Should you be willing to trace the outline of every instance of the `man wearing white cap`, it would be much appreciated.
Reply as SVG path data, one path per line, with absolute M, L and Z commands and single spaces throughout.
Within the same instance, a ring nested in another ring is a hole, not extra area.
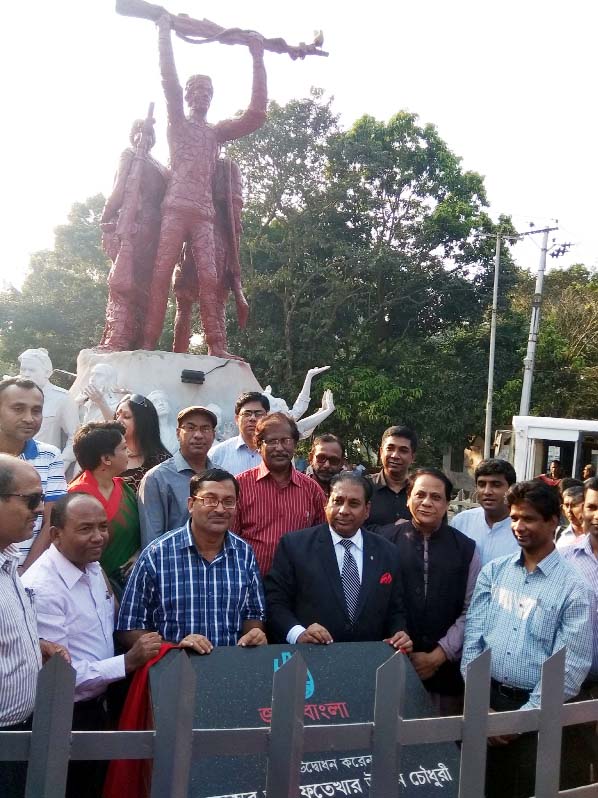
M 189 484 L 192 476 L 213 466 L 207 454 L 214 441 L 215 430 L 218 420 L 213 411 L 201 406 L 191 406 L 180 411 L 177 417 L 177 428 L 176 433 L 180 448 L 173 456 L 147 472 L 139 486 L 138 499 L 141 533 L 141 541 L 143 547 L 165 532 L 185 525 L 189 516 L 188 506 Z

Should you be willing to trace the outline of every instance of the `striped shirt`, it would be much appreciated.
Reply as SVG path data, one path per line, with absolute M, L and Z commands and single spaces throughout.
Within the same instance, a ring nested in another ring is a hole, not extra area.
M 38 673 L 42 663 L 34 609 L 32 602 L 17 574 L 19 555 L 19 548 L 13 544 L 0 551 L 0 727 L 21 723 L 33 713 Z
M 324 507 L 326 502 L 326 496 L 316 482 L 292 467 L 289 483 L 282 488 L 274 479 L 263 462 L 260 466 L 242 473 L 237 477 L 240 487 L 240 493 L 235 521 L 232 529 L 253 547 L 261 575 L 266 575 L 270 569 L 278 542 L 283 534 L 317 525 L 325 521 Z
M 154 541 L 143 551 L 132 572 L 122 599 L 117 628 L 121 630 L 145 629 L 159 632 L 166 641 L 178 643 L 189 634 L 202 634 L 216 646 L 237 644 L 245 620 L 265 620 L 265 601 L 255 558 L 250 546 L 230 532 L 226 533 L 222 550 L 210 563 L 197 551 L 189 521 L 185 526 L 167 533 Z
M 259 451 L 251 449 L 244 441 L 241 435 L 239 435 L 217 444 L 211 448 L 208 454 L 214 466 L 224 469 L 235 476 L 240 473 L 258 466 L 263 462 Z
M 539 707 L 541 669 L 545 660 L 566 645 L 565 682 L 565 699 L 576 696 L 590 668 L 592 652 L 592 626 L 593 596 L 572 567 L 564 561 L 555 549 L 530 572 L 525 568 L 522 553 L 493 560 L 481 570 L 467 616 L 461 668 L 464 676 L 468 663 L 488 648 L 492 649 L 491 677 L 497 681 L 508 686 L 530 691 L 530 698 L 523 708 Z
M 592 614 L 594 631 L 592 665 L 589 673 L 593 681 L 598 679 L 598 560 L 592 548 L 590 535 L 584 535 L 580 538 L 577 538 L 575 543 L 565 547 L 560 551 L 561 555 L 577 572 L 594 593 L 596 602 L 594 614 Z
M 60 451 L 55 447 L 31 438 L 25 444 L 23 451 L 19 457 L 27 462 L 35 468 L 39 475 L 46 502 L 53 502 L 67 493 L 67 486 L 64 471 L 64 465 Z M 18 544 L 20 559 L 19 565 L 23 564 L 35 539 L 39 533 L 43 522 L 43 515 L 39 514 L 36 519 L 32 537 Z

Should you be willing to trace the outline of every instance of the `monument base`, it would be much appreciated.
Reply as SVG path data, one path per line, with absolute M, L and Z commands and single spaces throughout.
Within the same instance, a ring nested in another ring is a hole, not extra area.
M 79 354 L 77 361 L 77 377 L 69 392 L 75 399 L 89 383 L 92 368 L 98 364 L 108 364 L 115 370 L 117 377 L 116 388 L 124 393 L 138 393 L 146 397 L 153 391 L 161 391 L 167 395 L 174 418 L 181 408 L 193 405 L 216 405 L 220 409 L 218 430 L 219 438 L 226 438 L 237 433 L 234 421 L 234 404 L 240 393 L 247 391 L 263 391 L 247 362 L 235 360 L 228 360 L 216 357 L 158 351 L 137 350 L 133 351 L 108 352 L 92 349 L 83 349 Z M 181 382 L 182 370 L 187 370 L 204 373 L 204 384 Z

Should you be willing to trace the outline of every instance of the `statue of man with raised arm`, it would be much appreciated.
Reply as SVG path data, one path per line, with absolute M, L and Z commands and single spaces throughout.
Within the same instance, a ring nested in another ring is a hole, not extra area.
M 157 255 L 150 290 L 150 303 L 143 336 L 142 349 L 155 349 L 162 330 L 171 278 L 185 241 L 189 241 L 198 276 L 200 313 L 209 355 L 227 358 L 235 357 L 227 352 L 224 308 L 227 294 L 220 284 L 215 248 L 215 214 L 213 188 L 216 163 L 221 145 L 249 134 L 260 128 L 266 119 L 267 87 L 263 56 L 263 41 L 259 34 L 248 35 L 248 46 L 253 59 L 253 84 L 250 105 L 240 117 L 211 125 L 206 118 L 213 92 L 211 79 L 204 75 L 193 75 L 187 82 L 184 94 L 177 75 L 171 39 L 172 16 L 165 12 L 158 18 L 160 66 L 168 113 L 167 135 L 169 144 L 171 176 L 162 205 L 162 217 Z M 185 115 L 184 98 L 189 106 L 189 116 Z

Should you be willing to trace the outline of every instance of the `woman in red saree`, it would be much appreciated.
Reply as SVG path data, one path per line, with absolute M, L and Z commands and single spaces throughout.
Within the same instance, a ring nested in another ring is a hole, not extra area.
M 116 421 L 106 422 L 93 422 L 83 425 L 75 436 L 73 449 L 76 457 L 83 471 L 68 485 L 68 491 L 88 493 L 98 499 L 106 511 L 110 534 L 110 539 L 100 561 L 119 599 L 125 585 L 129 573 L 139 554 L 140 546 L 140 529 L 136 497 L 134 492 L 119 475 L 127 468 L 128 458 L 123 425 Z

